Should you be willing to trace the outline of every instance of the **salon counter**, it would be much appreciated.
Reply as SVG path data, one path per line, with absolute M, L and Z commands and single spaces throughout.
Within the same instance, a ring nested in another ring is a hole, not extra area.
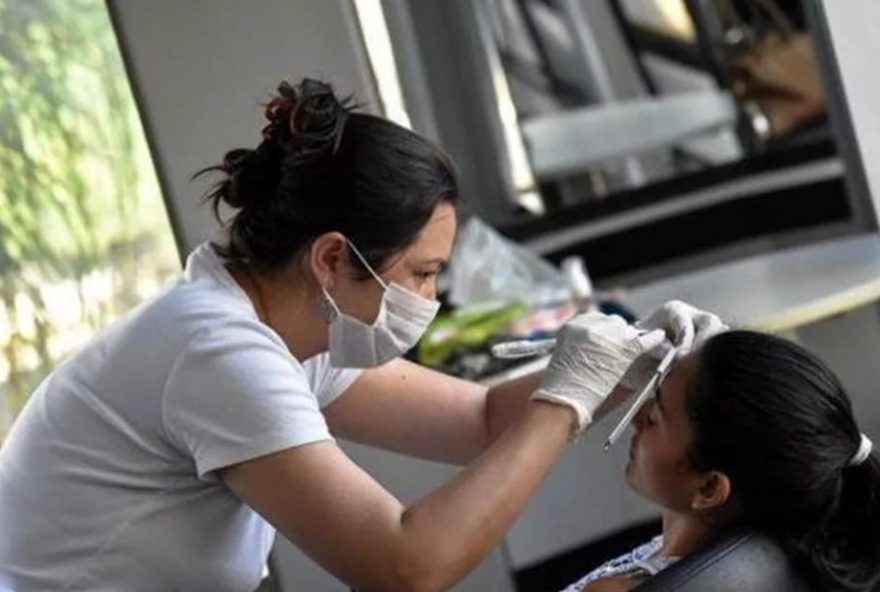
M 715 312 L 734 325 L 776 333 L 788 331 L 858 308 L 880 299 L 880 235 L 855 236 L 753 257 L 643 286 L 630 292 L 626 302 L 641 316 L 661 303 L 671 299 L 680 299 Z

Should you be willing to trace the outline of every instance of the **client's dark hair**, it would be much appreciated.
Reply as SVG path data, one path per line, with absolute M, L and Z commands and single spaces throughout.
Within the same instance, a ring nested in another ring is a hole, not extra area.
M 218 216 L 221 202 L 237 210 L 229 225 L 230 242 L 224 253 L 231 260 L 263 269 L 277 269 L 292 260 L 314 238 L 325 232 L 339 231 L 352 241 L 374 268 L 380 270 L 389 257 L 413 243 L 439 203 L 457 201 L 457 182 L 454 168 L 448 157 L 428 140 L 384 118 L 355 112 L 350 99 L 339 99 L 328 84 L 306 78 L 294 87 L 283 81 L 264 110 L 268 122 L 263 131 L 263 141 L 254 149 L 239 148 L 226 153 L 222 164 L 199 171 L 196 176 L 213 171 L 222 173 L 224 177 L 207 196 Z
M 792 557 L 827 589 L 868 592 L 880 590 L 880 464 L 874 452 L 860 466 L 849 465 L 860 444 L 860 430 L 854 418 L 850 401 L 836 376 L 817 358 L 795 343 L 768 335 L 746 331 L 733 331 L 711 338 L 701 350 L 696 375 L 687 396 L 687 408 L 695 435 L 690 459 L 697 470 L 719 470 L 731 477 L 733 494 L 741 507 L 747 524 L 776 538 Z

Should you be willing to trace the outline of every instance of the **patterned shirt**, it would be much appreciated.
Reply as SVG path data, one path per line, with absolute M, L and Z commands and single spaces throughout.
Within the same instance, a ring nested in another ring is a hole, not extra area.
M 565 588 L 562 592 L 582 592 L 588 585 L 601 579 L 622 576 L 653 576 L 675 562 L 677 558 L 660 556 L 658 552 L 662 549 L 663 541 L 663 535 L 659 535 L 650 541 L 637 547 L 629 552 L 605 563 L 592 571 L 581 579 Z

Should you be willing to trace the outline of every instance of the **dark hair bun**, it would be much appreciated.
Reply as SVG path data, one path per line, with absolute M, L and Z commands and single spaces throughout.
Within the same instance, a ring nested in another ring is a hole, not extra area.
M 270 150 L 261 147 L 255 150 L 241 148 L 232 150 L 225 155 L 222 164 L 212 169 L 222 171 L 229 176 L 220 184 L 223 188 L 222 201 L 231 207 L 240 209 L 257 202 L 270 190 L 276 176 L 271 174 L 271 169 L 264 164 L 271 164 Z M 215 209 L 219 204 L 215 202 Z
M 215 212 L 221 201 L 233 208 L 244 209 L 263 205 L 276 194 L 284 172 L 305 169 L 312 171 L 325 165 L 337 151 L 341 142 L 346 121 L 351 110 L 350 98 L 338 100 L 329 84 L 310 79 L 305 79 L 295 87 L 286 82 L 279 84 L 276 95 L 266 104 L 265 113 L 268 123 L 262 130 L 263 140 L 255 149 L 235 149 L 226 154 L 221 164 L 199 172 L 219 171 L 225 174 L 226 178 L 209 197 L 214 199 Z
M 265 113 L 268 123 L 263 130 L 263 139 L 279 144 L 297 163 L 310 162 L 318 158 L 333 155 L 339 147 L 348 115 L 351 109 L 350 97 L 339 101 L 330 85 L 311 79 L 305 79 L 295 88 L 283 81 L 278 88 L 278 96 L 272 99 L 266 106 Z

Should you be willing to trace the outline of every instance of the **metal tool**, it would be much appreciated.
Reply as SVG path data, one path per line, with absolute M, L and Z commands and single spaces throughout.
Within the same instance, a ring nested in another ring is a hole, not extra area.
M 491 353 L 495 358 L 502 359 L 518 359 L 549 354 L 555 347 L 556 343 L 556 339 L 543 339 L 539 340 L 521 340 L 498 343 L 491 347 Z
M 673 347 L 664 356 L 651 378 L 638 394 L 635 398 L 631 406 L 612 431 L 604 445 L 604 450 L 607 452 L 624 431 L 649 396 L 665 377 L 667 372 L 674 361 L 678 352 L 678 348 Z

